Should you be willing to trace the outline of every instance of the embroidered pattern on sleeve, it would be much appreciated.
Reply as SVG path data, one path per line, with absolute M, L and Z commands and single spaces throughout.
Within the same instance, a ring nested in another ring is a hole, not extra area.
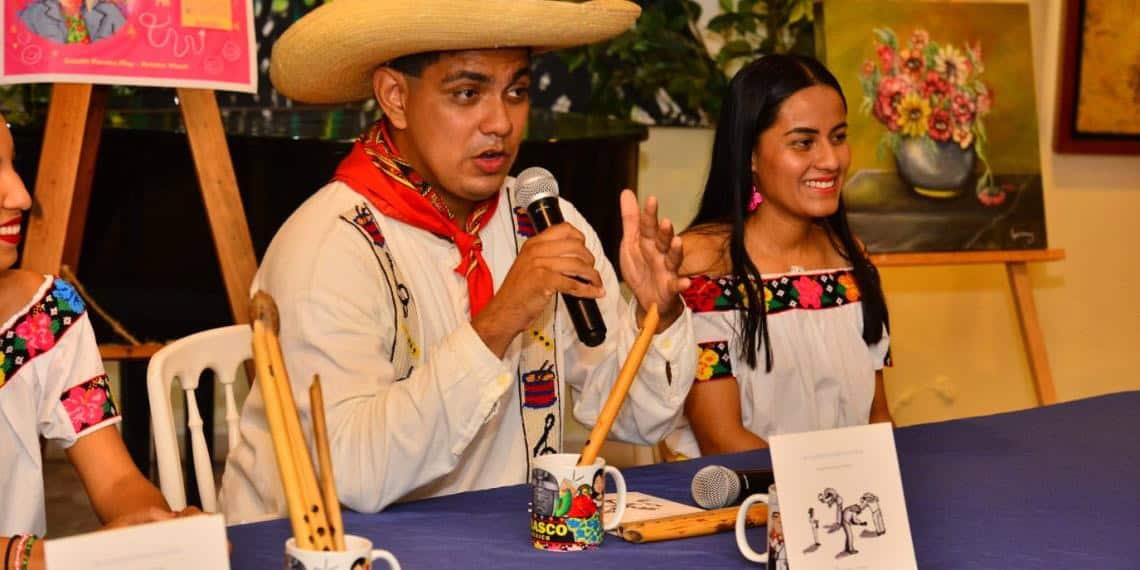
M 63 335 L 79 318 L 85 310 L 85 306 L 81 298 L 71 285 L 62 279 L 55 279 L 50 290 L 8 329 L 0 332 L 0 388 L 16 375 L 19 370 L 33 358 L 52 349 Z
M 79 434 L 91 427 L 118 416 L 119 413 L 111 395 L 110 387 L 107 375 L 103 374 L 78 385 L 72 387 L 63 393 L 59 399 L 66 410 L 72 423 L 75 433 Z
M 696 375 L 695 379 L 700 382 L 734 377 L 728 343 L 724 340 L 698 343 L 698 353 Z

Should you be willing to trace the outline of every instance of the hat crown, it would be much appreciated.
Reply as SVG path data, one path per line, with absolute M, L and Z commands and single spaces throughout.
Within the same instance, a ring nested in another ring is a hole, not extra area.
M 372 97 L 371 75 L 378 66 L 397 57 L 423 52 L 516 47 L 530 47 L 540 51 L 576 46 L 603 40 L 628 30 L 640 13 L 640 7 L 626 0 L 595 0 L 579 3 L 550 0 L 338 0 L 324 4 L 305 15 L 286 30 L 273 46 L 270 67 L 270 80 L 279 92 L 298 101 L 312 103 L 347 103 Z

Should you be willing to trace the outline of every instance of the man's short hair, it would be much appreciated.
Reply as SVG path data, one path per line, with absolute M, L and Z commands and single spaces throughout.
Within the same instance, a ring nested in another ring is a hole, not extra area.
M 440 60 L 443 55 L 450 52 L 444 51 L 431 51 L 401 56 L 391 60 L 384 65 L 405 75 L 420 78 L 426 68 Z M 527 55 L 529 59 L 533 53 L 533 49 L 527 47 Z
M 401 56 L 390 61 L 385 65 L 408 76 L 421 77 L 425 69 L 439 60 L 444 52 L 440 51 L 431 51 Z

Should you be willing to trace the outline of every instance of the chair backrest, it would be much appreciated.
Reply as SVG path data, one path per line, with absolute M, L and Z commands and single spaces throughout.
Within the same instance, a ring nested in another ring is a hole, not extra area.
M 203 431 L 203 421 L 194 396 L 201 374 L 208 369 L 213 371 L 217 382 L 223 387 L 229 448 L 233 449 L 238 443 L 238 408 L 234 393 L 235 376 L 240 365 L 251 357 L 251 334 L 249 325 L 235 325 L 199 332 L 166 345 L 151 358 L 147 372 L 147 384 L 161 491 L 172 509 L 179 510 L 186 507 L 185 484 L 182 475 L 181 457 L 171 398 L 173 381 L 177 377 L 187 405 L 187 428 L 191 436 L 191 454 L 203 510 L 207 512 L 217 512 L 219 507 L 211 460 Z

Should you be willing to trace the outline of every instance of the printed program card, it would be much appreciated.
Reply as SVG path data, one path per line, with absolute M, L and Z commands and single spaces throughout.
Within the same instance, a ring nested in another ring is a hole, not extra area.
M 173 520 L 104 531 L 45 541 L 46 567 L 54 569 L 82 568 L 96 570 L 102 569 L 129 570 L 196 570 L 207 568 L 214 570 L 229 570 L 229 562 L 224 520 L 221 515 L 198 515 Z
M 888 423 L 813 432 L 772 436 L 769 440 L 777 487 L 778 500 L 788 557 L 788 566 L 797 570 L 825 569 L 917 569 L 892 430 Z
M 623 524 L 659 519 L 702 511 L 703 510 L 696 507 L 638 492 L 628 492 L 625 512 L 621 522 Z M 607 494 L 603 512 L 606 520 L 613 515 L 616 508 L 616 496 L 612 494 Z M 613 535 L 620 536 L 619 527 L 607 532 Z

